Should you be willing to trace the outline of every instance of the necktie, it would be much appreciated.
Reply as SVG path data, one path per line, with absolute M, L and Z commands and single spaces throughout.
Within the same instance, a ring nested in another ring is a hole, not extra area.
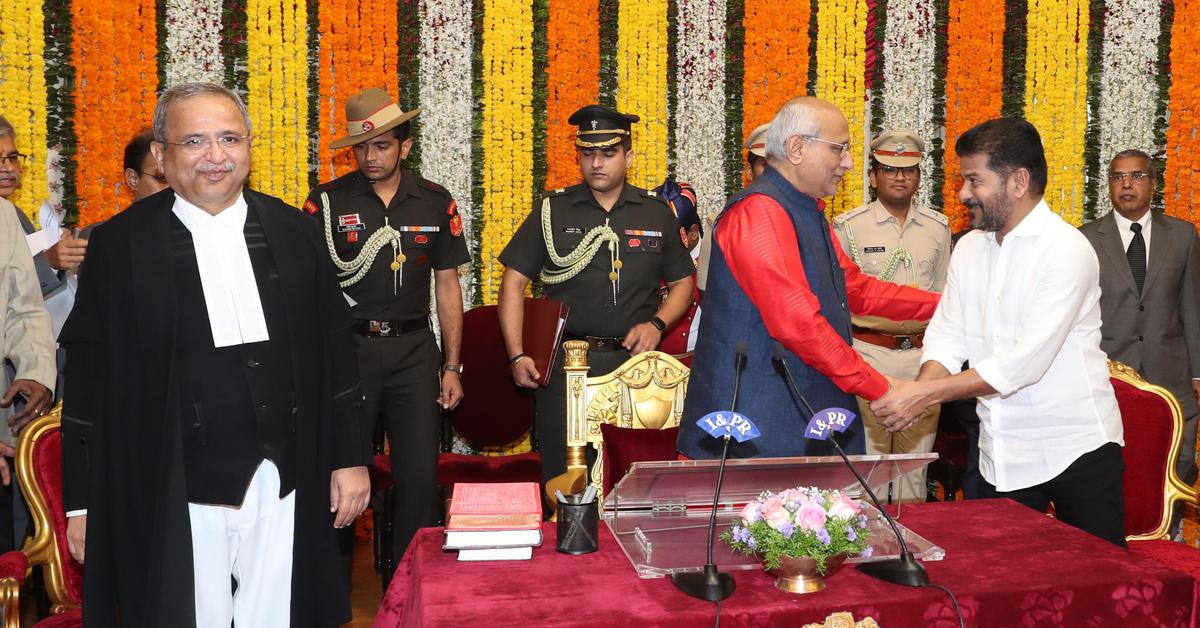
M 1137 223 L 1133 223 L 1130 228 L 1134 235 L 1127 250 L 1127 259 L 1133 276 L 1140 295 L 1141 294 L 1146 274 L 1147 253 L 1145 241 L 1141 233 L 1142 229 L 1142 225 Z

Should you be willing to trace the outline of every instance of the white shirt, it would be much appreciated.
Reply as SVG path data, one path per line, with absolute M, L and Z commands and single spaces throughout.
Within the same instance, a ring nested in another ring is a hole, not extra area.
M 1134 235 L 1130 227 L 1134 223 L 1115 210 L 1112 210 L 1118 229 L 1119 234 L 1122 242 L 1122 248 L 1127 252 Z M 1142 234 L 1145 244 L 1147 256 L 1149 255 L 1151 241 L 1151 211 L 1148 211 L 1136 222 L 1142 225 Z
M 244 230 L 248 208 L 243 196 L 239 195 L 233 205 L 214 216 L 176 195 L 172 211 L 192 234 L 197 263 L 215 348 L 269 340 L 259 293 L 244 235 Z
M 961 238 L 952 255 L 946 289 L 924 337 L 923 361 L 936 361 L 955 374 L 966 360 L 998 394 L 979 398 L 981 475 L 1002 492 L 1035 486 L 1057 476 L 1079 457 L 1111 441 L 1124 445 L 1122 423 L 1108 372 L 1105 353 L 1100 349 L 1101 329 L 1099 266 L 1093 247 L 1079 231 L 1062 220 L 1042 200 L 998 245 L 994 233 L 972 232 Z

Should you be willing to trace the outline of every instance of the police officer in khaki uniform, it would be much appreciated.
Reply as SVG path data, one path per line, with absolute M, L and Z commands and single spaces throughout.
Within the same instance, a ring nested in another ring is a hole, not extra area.
M 835 218 L 833 227 L 845 252 L 867 273 L 880 279 L 936 292 L 942 291 L 946 280 L 951 247 L 947 218 L 940 212 L 912 204 L 920 182 L 920 165 L 925 144 L 913 131 L 889 130 L 879 135 L 872 143 L 872 155 L 869 181 L 877 199 Z M 870 317 L 854 316 L 853 321 L 853 345 L 867 362 L 886 375 L 909 380 L 916 378 L 920 365 L 924 322 L 896 322 Z M 919 421 L 911 430 L 889 434 L 874 419 L 867 404 L 860 399 L 860 407 L 867 430 L 866 453 L 923 453 L 931 451 L 936 434 L 938 406 L 926 410 L 926 420 Z M 905 501 L 924 501 L 926 497 L 925 474 L 922 470 L 906 476 L 900 483 L 899 497 Z
M 548 193 L 535 207 L 498 258 L 506 267 L 499 294 L 500 327 L 509 353 L 514 380 L 520 386 L 536 388 L 539 373 L 524 352 L 522 333 L 524 292 L 534 277 L 541 278 L 545 297 L 567 303 L 571 309 L 563 336 L 589 342 L 588 362 L 595 374 L 610 372 L 632 355 L 658 347 L 664 330 L 687 312 L 693 292 L 693 263 L 680 238 L 676 219 L 667 205 L 653 193 L 626 183 L 626 173 L 632 162 L 631 125 L 640 118 L 598 105 L 588 105 L 573 113 L 568 123 L 578 126 L 575 143 L 583 183 Z M 535 390 L 535 428 L 540 444 L 543 482 L 563 473 L 566 467 L 565 382 L 560 351 L 547 387 Z M 657 293 L 661 280 L 668 283 L 668 294 L 660 307 Z
M 330 144 L 333 149 L 351 146 L 359 169 L 316 188 L 303 206 L 321 224 L 330 255 L 358 323 L 356 341 L 368 434 L 381 419 L 389 439 L 392 473 L 395 481 L 394 558 L 398 562 L 417 528 L 436 524 L 440 516 L 436 472 L 441 430 L 441 410 L 456 407 L 462 397 L 460 350 L 463 309 L 458 267 L 470 260 L 456 203 L 447 190 L 401 168 L 411 148 L 410 121 L 420 110 L 405 112 L 381 89 L 371 88 L 352 96 L 345 105 L 349 135 Z M 431 274 L 434 282 L 442 342 L 440 352 L 429 323 Z

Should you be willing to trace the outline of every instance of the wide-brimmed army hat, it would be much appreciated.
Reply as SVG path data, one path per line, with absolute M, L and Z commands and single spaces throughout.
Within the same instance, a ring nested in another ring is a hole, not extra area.
M 392 100 L 385 90 L 378 88 L 369 88 L 350 97 L 345 106 L 348 135 L 331 142 L 330 147 L 336 149 L 354 145 L 374 138 L 410 120 L 421 112 L 419 107 L 407 112 L 403 111 L 397 103 Z

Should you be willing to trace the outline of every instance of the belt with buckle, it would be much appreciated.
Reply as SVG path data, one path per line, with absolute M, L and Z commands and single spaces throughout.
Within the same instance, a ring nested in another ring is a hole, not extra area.
M 368 337 L 397 337 L 411 332 L 429 329 L 429 322 L 425 317 L 406 321 L 386 320 L 357 320 L 356 330 L 361 334 Z
M 905 350 L 923 347 L 923 332 L 911 335 L 897 335 L 887 334 L 860 327 L 854 326 L 852 330 L 853 337 L 864 342 L 892 350 Z
M 581 340 L 587 342 L 590 350 L 605 352 L 609 352 L 625 350 L 622 345 L 624 338 L 608 337 L 582 336 L 572 336 L 565 339 L 572 340 Z

